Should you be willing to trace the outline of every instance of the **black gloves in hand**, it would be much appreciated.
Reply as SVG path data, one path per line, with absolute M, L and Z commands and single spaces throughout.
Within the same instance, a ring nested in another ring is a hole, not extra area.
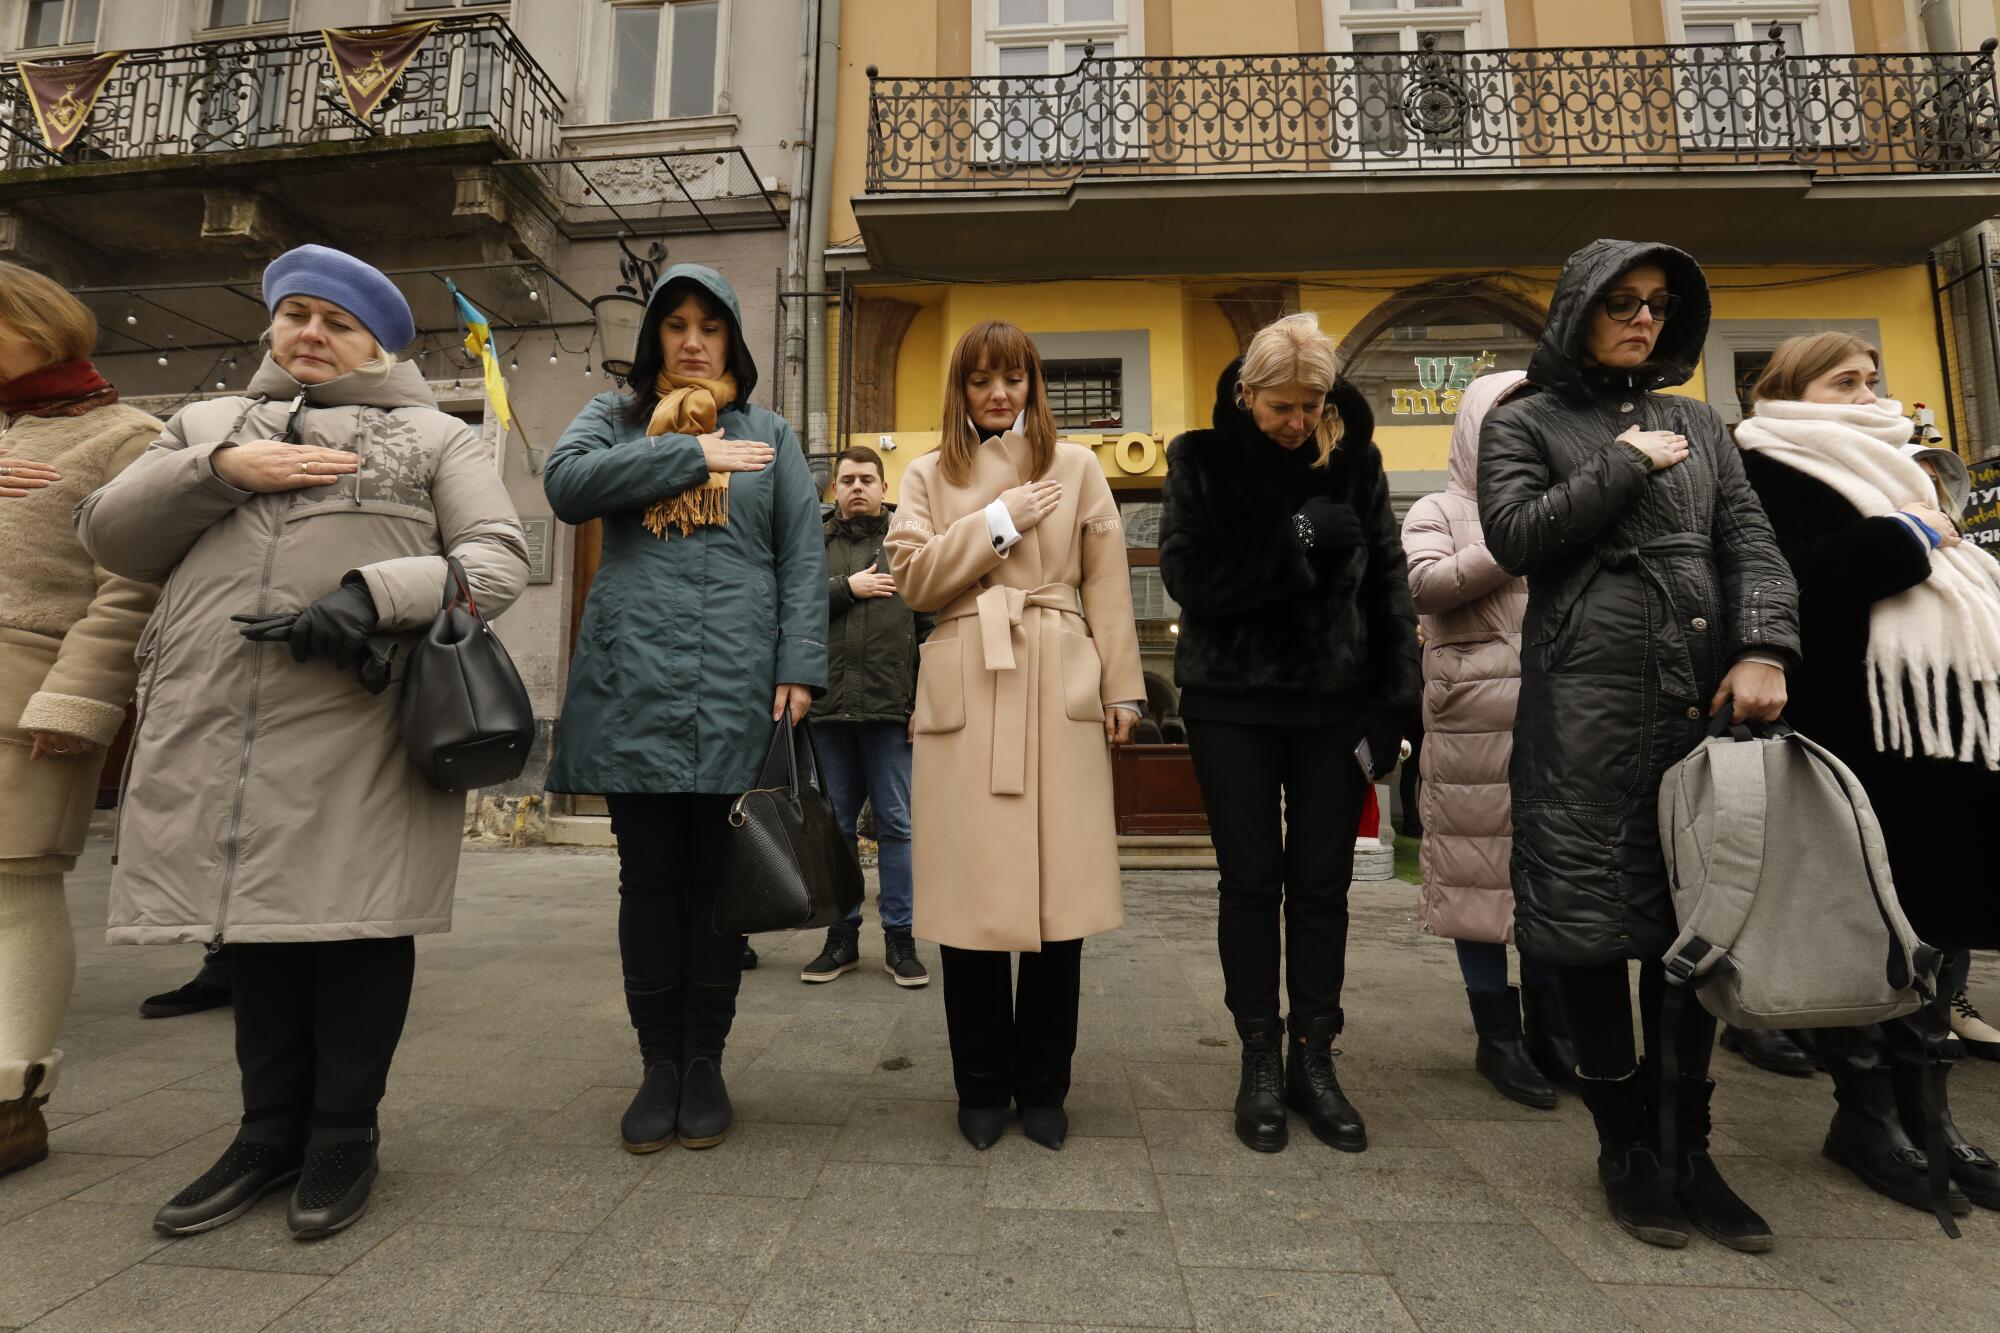
M 1305 501 L 1294 517 L 1304 520 L 1305 530 L 1301 533 L 1309 554 L 1316 560 L 1324 560 L 1353 549 L 1363 544 L 1364 536 L 1361 520 L 1352 506 L 1316 496 Z
M 368 651 L 368 640 L 378 623 L 378 613 L 363 581 L 352 577 L 333 592 L 318 599 L 299 612 L 267 616 L 241 615 L 231 618 L 243 625 L 242 636 L 256 642 L 287 641 L 294 660 L 302 663 L 312 656 L 331 660 L 342 671 L 357 665 Z
M 1368 774 L 1371 780 L 1379 779 L 1392 770 L 1399 762 L 1404 730 L 1401 720 L 1394 711 L 1380 708 L 1363 709 L 1361 720 L 1361 738 L 1366 741 L 1373 771 Z

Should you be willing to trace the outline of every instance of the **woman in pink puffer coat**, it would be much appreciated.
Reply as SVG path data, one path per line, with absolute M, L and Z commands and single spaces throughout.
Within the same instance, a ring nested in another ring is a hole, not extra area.
M 1569 1083 L 1574 1066 L 1551 976 L 1531 959 L 1522 958 L 1520 990 L 1509 987 L 1505 945 L 1513 938 L 1514 902 L 1509 875 L 1511 832 L 1508 769 L 1520 675 L 1520 634 L 1527 601 L 1526 581 L 1503 571 L 1485 546 L 1476 497 L 1478 439 L 1483 417 L 1525 379 L 1522 371 L 1484 375 L 1464 391 L 1454 423 L 1446 490 L 1419 499 L 1405 519 L 1403 534 L 1411 587 L 1425 643 L 1420 809 L 1423 832 L 1421 918 L 1426 931 L 1454 940 L 1478 1037 L 1475 1067 L 1501 1094 L 1518 1103 L 1544 1109 L 1556 1105 L 1555 1083 Z

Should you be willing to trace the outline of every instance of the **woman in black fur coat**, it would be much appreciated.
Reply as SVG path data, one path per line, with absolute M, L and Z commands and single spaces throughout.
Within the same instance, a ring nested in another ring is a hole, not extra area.
M 2000 897 L 1968 846 L 2000 807 L 2000 683 L 1991 674 L 2000 655 L 2000 566 L 1958 537 L 1955 521 L 1965 499 L 1965 467 L 1952 453 L 1912 450 L 1899 403 L 1878 399 L 1880 353 L 1859 337 L 1832 332 L 1791 339 L 1777 349 L 1756 387 L 1754 414 L 1736 429 L 1746 471 L 1798 581 L 1806 670 L 1798 674 L 1786 720 L 1839 757 L 1858 777 L 1878 818 L 1900 903 L 1919 938 L 1946 952 L 1945 993 L 1962 989 L 1970 949 L 2000 948 Z M 1867 1027 L 1817 1030 L 1812 1037 L 1833 1078 L 1838 1105 L 1823 1152 L 1875 1191 L 1915 1208 L 1930 1208 L 1921 1106 L 1926 1040 L 1921 1023 L 1912 1018 Z M 2000 1166 L 1961 1134 L 1942 1096 L 1954 1212 L 1976 1204 L 2000 1210 Z M 1948 674 L 1945 689 L 1921 678 L 1939 669 Z
M 1221 869 L 1218 935 L 1227 999 L 1244 1045 L 1235 1132 L 1251 1149 L 1273 1153 L 1286 1146 L 1288 1102 L 1324 1143 L 1352 1153 L 1366 1148 L 1364 1121 L 1340 1089 L 1332 1064 L 1332 1041 L 1342 1028 L 1341 997 L 1355 831 L 1368 785 L 1395 765 L 1406 721 L 1418 705 L 1420 670 L 1404 556 L 1367 404 L 1336 375 L 1334 348 L 1310 313 L 1263 328 L 1220 378 L 1212 429 L 1187 432 L 1170 444 L 1160 540 L 1161 577 L 1181 608 L 1176 664 L 1180 703 Z M 1282 910 L 1291 1042 L 1278 1010 Z

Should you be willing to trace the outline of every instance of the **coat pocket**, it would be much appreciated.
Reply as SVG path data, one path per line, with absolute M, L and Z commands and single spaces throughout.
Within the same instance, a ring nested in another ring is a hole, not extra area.
M 1060 666 L 1066 716 L 1071 720 L 1083 722 L 1102 722 L 1104 715 L 1104 701 L 1101 696 L 1102 669 L 1100 657 L 1092 638 L 1059 629 L 1054 636 L 1060 652 Z
M 966 692 L 962 672 L 962 644 L 957 638 L 927 641 L 920 646 L 917 696 L 914 714 L 914 730 L 921 734 L 940 734 L 962 730 L 966 725 Z

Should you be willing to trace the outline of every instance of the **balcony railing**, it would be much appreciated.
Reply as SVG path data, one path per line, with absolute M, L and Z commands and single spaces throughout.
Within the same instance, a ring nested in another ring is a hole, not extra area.
M 393 92 L 369 123 L 352 116 L 317 31 L 274 34 L 132 51 L 120 62 L 93 108 L 87 130 L 61 158 L 43 148 L 26 91 L 11 64 L 0 71 L 0 138 L 5 138 L 5 169 L 112 160 L 298 146 L 445 130 L 489 130 L 514 157 L 545 158 L 557 152 L 564 97 L 503 19 L 494 15 L 444 18 L 419 49 Z
M 871 67 L 867 192 L 1052 189 L 1086 178 L 1156 178 L 1267 173 L 1360 173 L 1488 169 L 1705 169 L 1796 164 L 1827 175 L 1860 176 L 2000 171 L 2000 96 L 1996 96 L 1993 41 L 1969 54 L 1787 55 L 1774 29 L 1772 41 L 1661 47 L 1453 51 L 1427 40 L 1419 51 L 1192 58 L 1103 58 L 1090 52 L 1068 73 L 1043 77 L 888 78 Z

